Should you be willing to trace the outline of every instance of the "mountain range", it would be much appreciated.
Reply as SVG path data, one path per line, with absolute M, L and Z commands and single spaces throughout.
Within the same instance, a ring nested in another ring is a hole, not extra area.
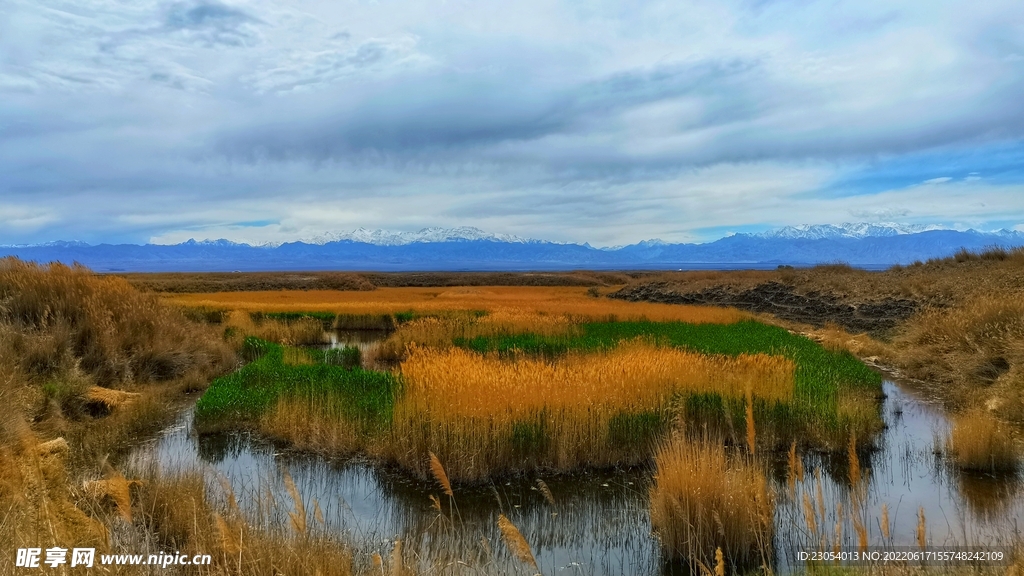
M 276 244 L 252 245 L 222 240 L 189 241 L 172 245 L 98 244 L 64 241 L 33 245 L 0 246 L 0 255 L 41 262 L 81 263 L 97 271 L 178 271 L 369 270 L 388 271 L 436 270 L 677 269 L 773 268 L 780 265 L 802 266 L 839 261 L 866 268 L 879 268 L 949 255 L 962 248 L 977 250 L 995 246 L 1024 246 L 1024 232 L 1005 230 L 991 232 L 949 230 L 933 226 L 867 223 L 791 226 L 754 234 L 736 234 L 703 244 L 676 244 L 653 240 L 613 248 L 595 248 L 587 244 L 558 243 L 485 232 L 474 227 L 428 228 L 413 233 L 362 229 L 340 234 L 328 233 L 299 241 Z

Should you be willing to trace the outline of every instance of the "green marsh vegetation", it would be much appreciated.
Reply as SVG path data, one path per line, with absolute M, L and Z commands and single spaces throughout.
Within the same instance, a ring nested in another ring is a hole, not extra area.
M 431 400 L 415 400 L 416 409 L 402 409 L 404 433 L 392 430 L 396 405 L 410 406 L 406 393 L 404 363 L 386 371 L 361 368 L 356 348 L 333 350 L 301 349 L 248 338 L 242 354 L 250 363 L 236 373 L 217 379 L 197 406 L 197 420 L 204 431 L 246 425 L 307 450 L 341 453 L 360 451 L 396 463 L 422 477 L 428 472 L 420 461 L 430 449 L 445 456 L 455 472 L 454 480 L 483 479 L 494 473 L 516 473 L 515 460 L 527 467 L 566 472 L 591 461 L 615 466 L 615 461 L 588 458 L 578 462 L 539 455 L 553 450 L 566 455 L 564 441 L 553 437 L 553 406 L 519 411 L 522 406 L 508 406 L 520 420 L 508 423 L 510 433 L 487 441 L 493 450 L 508 451 L 508 458 L 495 458 L 495 471 L 473 469 L 461 476 L 462 439 L 496 430 L 497 420 L 479 407 L 502 411 L 488 399 L 443 375 L 447 370 L 502 388 L 505 382 L 537 382 L 546 366 L 559 367 L 571 356 L 576 365 L 587 364 L 586 358 L 607 363 L 605 356 L 622 346 L 644 343 L 643 353 L 619 355 L 633 363 L 657 365 L 659 349 L 684 351 L 712 361 L 707 381 L 735 379 L 728 358 L 775 357 L 792 361 L 792 392 L 784 395 L 761 393 L 753 371 L 748 384 L 729 385 L 737 391 L 726 393 L 708 385 L 685 386 L 655 402 L 634 406 L 624 399 L 614 401 L 580 374 L 562 374 L 568 388 L 557 393 L 558 404 L 619 402 L 622 406 L 597 428 L 586 426 L 589 445 L 615 447 L 614 452 L 650 459 L 661 437 L 683 425 L 691 434 L 712 432 L 735 445 L 743 445 L 749 411 L 758 425 L 760 446 L 768 450 L 786 449 L 792 442 L 814 449 L 841 450 L 851 435 L 867 447 L 882 424 L 877 403 L 882 378 L 846 351 L 833 351 L 784 329 L 748 320 L 731 324 L 693 324 L 682 322 L 573 322 L 571 326 L 537 333 L 512 331 L 438 340 L 436 327 L 445 321 L 435 317 L 411 320 L 396 333 L 425 334 L 421 325 L 431 327 L 429 342 L 402 341 L 429 350 L 461 349 L 470 355 L 456 361 L 444 355 L 430 361 L 439 363 L 432 371 Z M 475 407 L 474 424 L 456 424 L 429 406 L 439 401 Z M 653 381 L 629 368 L 634 385 L 644 387 Z M 477 321 L 484 315 L 463 315 L 451 325 Z M 423 435 L 423 446 L 409 442 Z M 520 394 L 541 394 L 539 387 Z M 464 327 L 455 334 L 473 333 Z M 471 456 L 476 467 L 482 461 Z

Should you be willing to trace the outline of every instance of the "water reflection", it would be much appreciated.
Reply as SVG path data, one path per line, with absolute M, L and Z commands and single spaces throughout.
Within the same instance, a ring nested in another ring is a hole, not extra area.
M 326 347 L 332 349 L 353 346 L 359 348 L 364 358 L 378 347 L 380 343 L 384 341 L 391 332 L 387 330 L 333 330 L 325 333 Z

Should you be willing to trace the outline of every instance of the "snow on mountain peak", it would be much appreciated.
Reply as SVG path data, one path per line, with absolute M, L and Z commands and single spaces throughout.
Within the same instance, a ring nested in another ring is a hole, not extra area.
M 831 224 L 788 226 L 771 230 L 754 235 L 760 237 L 770 239 L 828 239 L 849 238 L 888 237 L 944 229 L 940 226 L 891 223 L 865 223 L 845 223 L 838 225 Z
M 311 244 L 324 244 L 337 241 L 347 241 L 385 246 L 396 246 L 417 243 L 435 243 L 482 240 L 499 242 L 522 243 L 527 243 L 532 241 L 513 235 L 488 233 L 474 227 L 465 226 L 453 228 L 430 227 L 422 229 L 416 232 L 397 232 L 379 229 L 371 231 L 361 227 L 348 233 L 335 233 L 329 232 L 301 241 Z

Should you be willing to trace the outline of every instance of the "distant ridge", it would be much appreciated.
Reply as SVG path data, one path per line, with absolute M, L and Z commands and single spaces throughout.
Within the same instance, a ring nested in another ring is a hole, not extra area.
M 501 242 L 517 243 L 538 242 L 537 240 L 529 240 L 512 235 L 487 233 L 477 227 L 467 227 L 447 228 L 436 227 L 424 228 L 416 232 L 396 232 L 380 229 L 371 231 L 361 227 L 349 233 L 327 233 L 307 239 L 299 240 L 304 243 L 321 245 L 338 241 L 348 241 L 371 244 L 381 246 L 395 246 L 411 244 L 417 242 L 430 243 L 487 240 Z
M 560 243 L 487 233 L 475 227 L 427 228 L 414 232 L 369 231 L 361 228 L 344 234 L 326 234 L 301 241 L 256 246 L 224 240 L 191 240 L 175 245 L 90 245 L 80 242 L 50 242 L 45 244 L 0 247 L 0 255 L 10 255 L 31 261 L 80 263 L 100 271 L 365 270 L 393 271 L 424 270 L 682 269 L 773 268 L 781 264 L 803 266 L 842 260 L 858 267 L 879 268 L 950 255 L 959 249 L 979 250 L 994 246 L 1024 246 L 1024 233 L 1008 230 L 989 232 L 951 230 L 917 225 L 862 223 L 858 224 L 792 226 L 755 234 L 736 234 L 705 244 L 673 244 L 654 239 L 615 248 L 595 248 L 588 245 Z

